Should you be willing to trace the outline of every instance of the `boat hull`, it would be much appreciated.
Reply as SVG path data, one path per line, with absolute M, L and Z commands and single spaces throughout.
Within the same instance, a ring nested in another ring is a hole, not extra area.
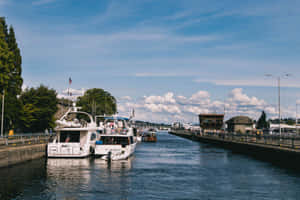
M 107 160 L 109 159 L 114 160 L 122 160 L 126 159 L 132 155 L 135 151 L 136 145 L 136 143 L 132 143 L 134 144 L 127 145 L 125 148 L 120 145 L 96 145 L 95 150 L 95 155 Z
M 150 137 L 142 137 L 142 141 L 145 142 L 157 142 L 157 140 L 156 136 L 152 136 Z
M 74 143 L 75 144 L 65 143 L 58 143 L 54 144 L 48 144 L 47 149 L 47 157 L 50 158 L 82 158 L 87 157 L 91 155 L 91 150 L 89 150 L 93 147 L 88 147 L 82 148 L 81 149 L 80 144 Z

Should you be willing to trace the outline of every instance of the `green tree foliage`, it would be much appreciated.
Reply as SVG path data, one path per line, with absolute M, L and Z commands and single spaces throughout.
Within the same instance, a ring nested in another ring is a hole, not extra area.
M 13 77 L 13 72 L 15 67 L 14 64 L 14 57 L 13 52 L 10 51 L 9 48 L 7 41 L 8 39 L 7 27 L 4 18 L 0 18 L 0 73 L 0 92 L 7 91 L 14 86 L 10 83 L 12 83 Z
M 15 38 L 15 34 L 12 25 L 8 31 L 5 19 L 6 18 L 0 17 L 0 93 L 1 95 L 0 99 L 2 103 L 2 97 L 3 91 L 5 94 L 5 104 L 4 109 L 5 107 L 4 124 L 4 131 L 7 133 L 8 129 L 15 128 L 17 123 L 21 108 L 20 106 L 20 102 L 17 97 L 18 94 L 20 94 L 23 81 L 21 77 L 21 64 L 22 60 L 20 50 L 17 43 Z M 2 111 L 2 106 L 0 106 L 0 111 Z
M 14 30 L 12 26 L 11 25 L 9 29 L 8 40 L 7 40 L 9 51 L 13 53 L 13 61 L 14 67 L 11 72 L 12 76 L 11 75 L 10 88 L 10 92 L 14 94 L 20 94 L 23 81 L 22 77 L 21 79 L 22 67 L 21 69 L 22 60 L 20 50 L 16 41 Z
M 58 99 L 57 101 L 57 94 L 55 90 L 41 85 L 37 88 L 33 88 L 27 89 L 21 94 L 20 99 L 22 106 L 21 112 L 20 123 L 21 129 L 25 132 L 41 132 L 48 128 L 52 128 L 55 126 L 54 121 L 54 115 L 57 110 Z
M 102 114 L 110 115 L 114 114 L 117 112 L 116 99 L 110 93 L 99 88 L 92 88 L 94 89 L 90 89 L 85 92 L 84 96 L 78 98 L 78 106 L 81 106 L 83 111 L 90 113 L 95 116 L 96 115 L 104 115 Z
M 266 114 L 263 110 L 262 113 L 256 124 L 256 128 L 259 129 L 269 128 L 269 122 L 268 124 Z
M 20 112 L 22 108 L 21 104 L 19 100 L 16 96 L 9 93 L 8 92 L 5 96 L 5 107 L 4 128 L 7 131 L 11 129 L 15 129 L 18 128 L 18 127 Z M 2 94 L 0 97 L 0 102 L 2 102 Z M 2 109 L 0 106 L 0 110 Z M 1 103 L 0 105 L 2 106 Z

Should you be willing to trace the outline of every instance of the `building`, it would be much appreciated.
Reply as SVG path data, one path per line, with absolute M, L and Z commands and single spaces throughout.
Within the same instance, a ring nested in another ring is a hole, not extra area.
M 200 126 L 202 130 L 206 131 L 210 131 L 221 130 L 223 127 L 224 114 L 200 114 L 199 117 Z
M 237 117 L 233 117 L 227 121 L 226 120 L 227 128 L 228 132 L 238 133 L 242 133 L 244 134 L 252 130 L 253 129 L 253 125 L 254 123 L 252 119 L 246 116 L 235 116 Z

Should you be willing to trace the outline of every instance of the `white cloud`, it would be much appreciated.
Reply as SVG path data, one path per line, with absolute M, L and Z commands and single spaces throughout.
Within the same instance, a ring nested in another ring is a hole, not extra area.
M 258 119 L 263 109 L 270 117 L 277 115 L 276 108 L 258 97 L 253 96 L 249 96 L 240 88 L 236 88 L 229 92 L 228 97 L 225 102 L 217 100 L 213 100 L 208 92 L 201 90 L 191 95 L 190 97 L 181 95 L 176 96 L 172 91 L 160 96 L 158 95 L 146 96 L 133 104 L 133 100 L 127 100 L 127 102 L 123 102 L 119 109 L 120 114 L 125 114 L 129 115 L 132 108 L 136 109 L 136 119 L 146 120 L 147 121 L 151 120 L 157 122 L 165 122 L 169 123 L 178 120 L 185 122 L 198 122 L 198 114 L 203 113 L 224 113 L 224 107 L 226 114 L 226 119 L 238 115 L 245 115 L 254 119 Z M 282 108 L 282 113 L 288 114 L 292 112 L 288 109 Z
M 190 102 L 196 104 L 209 104 L 210 102 L 210 94 L 206 91 L 198 91 L 197 93 L 193 94 L 190 98 Z
M 174 98 L 174 94 L 171 92 L 166 93 L 164 96 L 153 96 L 145 97 L 145 102 L 149 104 L 160 103 L 176 103 L 176 100 Z
M 232 90 L 229 95 L 229 102 L 237 103 L 241 105 L 256 106 L 262 106 L 266 105 L 266 102 L 264 100 L 260 100 L 256 97 L 250 97 L 244 93 L 242 88 L 236 88 Z

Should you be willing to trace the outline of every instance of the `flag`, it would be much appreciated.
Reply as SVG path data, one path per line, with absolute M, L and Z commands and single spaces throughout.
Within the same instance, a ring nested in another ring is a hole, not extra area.
M 135 111 L 133 107 L 132 113 L 132 117 L 135 117 Z
M 70 86 L 72 84 L 72 80 L 70 76 L 69 81 Z

